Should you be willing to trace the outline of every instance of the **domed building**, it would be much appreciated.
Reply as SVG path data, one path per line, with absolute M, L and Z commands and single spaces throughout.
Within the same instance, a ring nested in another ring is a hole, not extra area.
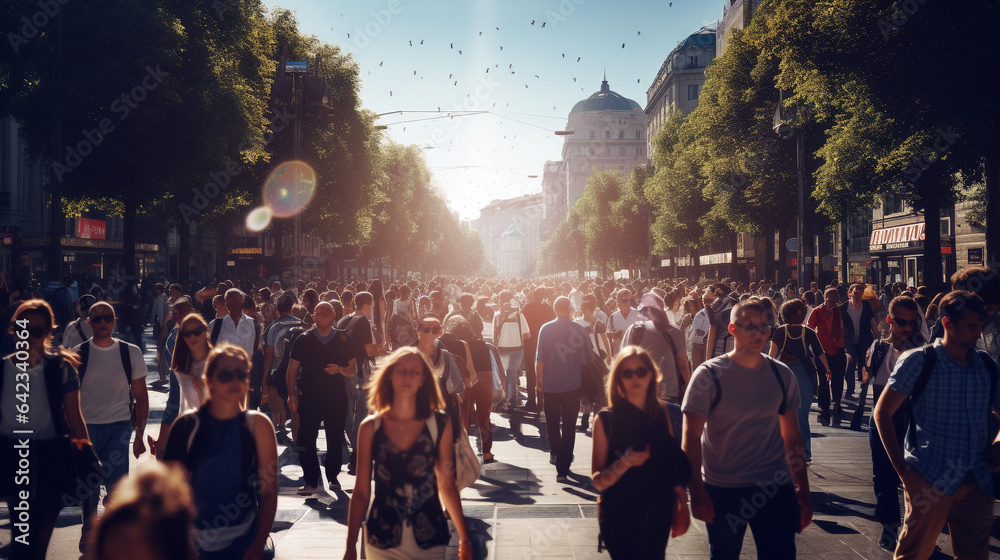
M 602 82 L 600 90 L 575 104 L 569 115 L 566 130 L 574 132 L 566 136 L 562 152 L 562 161 L 546 163 L 543 184 L 546 230 L 554 229 L 584 192 L 589 177 L 596 172 L 614 169 L 628 175 L 634 167 L 645 166 L 648 161 L 646 133 L 648 118 L 638 103 L 611 90 L 606 77 Z

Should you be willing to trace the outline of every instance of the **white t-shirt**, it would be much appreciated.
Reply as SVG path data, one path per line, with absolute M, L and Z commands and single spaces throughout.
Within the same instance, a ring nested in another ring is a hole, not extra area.
M 216 344 L 217 345 L 225 341 L 243 348 L 247 352 L 248 357 L 252 358 L 254 350 L 254 343 L 256 336 L 256 332 L 254 320 L 243 314 L 237 326 L 231 316 L 227 315 L 222 320 L 222 324 Z M 214 329 L 215 323 L 219 319 L 215 319 L 209 326 L 209 333 Z
M 510 310 L 500 317 L 499 322 L 499 333 L 494 332 L 495 344 L 499 349 L 515 349 L 523 346 L 523 335 L 529 334 L 529 328 L 526 320 L 523 314 L 516 310 Z
M 848 314 L 852 321 L 855 335 L 856 336 L 860 334 L 861 330 L 860 320 L 863 312 L 863 307 L 855 310 L 851 302 L 847 302 L 846 306 Z M 861 306 L 865 305 L 863 302 Z
M 93 337 L 93 332 L 89 324 L 83 319 L 78 319 L 65 326 L 61 347 L 70 349 Z M 80 331 L 84 334 L 81 336 Z
M 193 361 L 191 365 L 191 373 L 187 374 L 174 371 L 180 391 L 179 415 L 190 409 L 198 407 L 208 399 L 209 393 L 206 385 L 202 381 L 200 393 L 195 384 L 195 378 L 203 378 L 207 362 L 207 358 L 199 361 Z
M 130 420 L 129 398 L 129 387 L 125 377 L 119 347 L 122 342 L 115 340 L 113 344 L 106 348 L 97 347 L 91 340 L 84 344 L 90 344 L 88 364 L 81 386 L 81 408 L 85 422 L 89 424 L 105 424 Z M 128 344 L 131 361 L 133 380 L 144 380 L 148 372 L 140 349 L 136 345 Z M 72 349 L 79 354 L 82 345 Z
M 26 436 L 33 440 L 50 440 L 57 436 L 47 396 L 44 369 L 45 360 L 23 372 L 17 366 L 12 357 L 3 361 L 4 373 L 2 402 L 0 402 L 0 434 L 9 437 L 14 437 L 13 430 L 33 431 Z M 65 393 L 78 389 L 78 380 L 74 371 L 63 362 L 62 369 L 62 388 Z M 17 374 L 28 373 L 28 387 L 26 403 L 17 398 L 19 391 Z M 27 422 L 18 422 L 18 411 L 16 407 L 20 404 L 28 404 Z M 25 434 L 17 437 L 25 438 Z
M 633 308 L 629 308 L 627 316 L 623 316 L 620 310 L 615 312 L 611 317 L 608 326 L 608 332 L 623 332 L 630 326 L 640 319 L 640 316 L 637 310 Z
M 690 340 L 692 344 L 706 344 L 707 338 L 711 325 L 711 323 L 706 310 L 703 308 L 695 314 L 690 331 Z
M 872 385 L 884 387 L 888 382 L 890 375 L 894 369 L 899 357 L 907 350 L 897 350 L 890 344 L 888 351 L 873 379 L 869 380 Z M 874 347 L 880 341 L 875 341 L 869 349 L 869 355 Z

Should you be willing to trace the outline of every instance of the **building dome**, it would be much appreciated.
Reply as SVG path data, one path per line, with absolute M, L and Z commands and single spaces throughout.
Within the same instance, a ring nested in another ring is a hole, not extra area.
M 642 109 L 638 103 L 619 94 L 610 90 L 607 80 L 605 79 L 602 83 L 600 91 L 596 92 L 588 98 L 575 104 L 570 113 L 608 110 L 613 111 L 638 112 L 642 113 Z

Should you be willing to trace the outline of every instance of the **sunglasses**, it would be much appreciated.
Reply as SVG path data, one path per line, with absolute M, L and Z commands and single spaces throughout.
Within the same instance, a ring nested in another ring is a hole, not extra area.
M 233 381 L 234 379 L 240 382 L 246 382 L 249 377 L 249 372 L 239 369 L 241 370 L 224 369 L 216 372 L 214 376 L 215 381 L 224 384 Z
M 640 367 L 634 370 L 630 369 L 623 369 L 621 375 L 623 379 L 629 380 L 633 378 L 633 376 L 639 379 L 643 379 L 649 374 L 649 370 L 645 367 Z
M 46 334 L 48 329 L 42 325 L 37 325 L 35 326 L 31 326 L 26 329 L 27 333 L 30 338 L 42 338 Z
M 195 337 L 200 336 L 206 332 L 207 328 L 203 326 L 199 326 L 191 330 L 184 330 L 180 332 L 181 336 L 185 338 L 194 336 Z
M 427 333 L 440 334 L 443 332 L 443 328 L 440 326 L 431 327 L 421 326 L 417 330 L 422 333 Z
M 755 332 L 758 332 L 762 334 L 766 334 L 770 330 L 770 326 L 766 324 L 740 323 L 734 323 L 734 325 L 741 329 L 745 334 L 751 334 Z
M 101 315 L 95 315 L 91 316 L 90 320 L 95 324 L 106 323 L 110 323 L 114 322 L 115 318 L 114 314 L 105 314 Z
M 904 327 L 908 326 L 911 328 L 915 329 L 919 328 L 920 324 L 920 320 L 905 320 L 897 318 L 892 318 L 895 324 L 900 327 Z

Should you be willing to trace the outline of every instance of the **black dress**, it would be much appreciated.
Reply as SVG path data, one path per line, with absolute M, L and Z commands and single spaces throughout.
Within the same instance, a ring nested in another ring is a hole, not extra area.
M 677 502 L 674 486 L 686 486 L 692 472 L 690 464 L 675 438 L 670 436 L 666 411 L 661 407 L 656 408 L 656 417 L 651 417 L 625 400 L 599 412 L 599 416 L 608 438 L 608 467 L 634 445 L 639 449 L 649 445 L 650 457 L 642 466 L 629 468 L 616 483 L 602 492 L 599 501 L 599 522 L 602 538 L 611 558 L 636 560 L 650 558 L 661 560 L 664 556 Z

